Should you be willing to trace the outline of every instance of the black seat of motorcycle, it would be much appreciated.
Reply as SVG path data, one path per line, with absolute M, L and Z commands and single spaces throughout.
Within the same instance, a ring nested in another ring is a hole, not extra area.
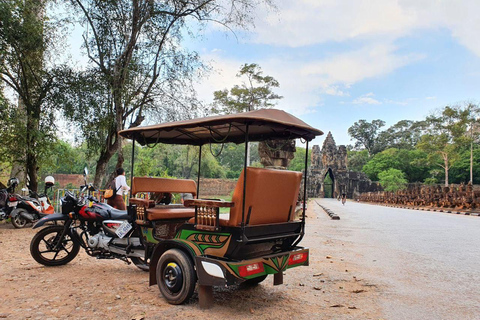
M 125 220 L 129 219 L 128 211 L 126 210 L 119 210 L 111 207 L 110 212 L 111 219 L 117 220 L 121 220 L 125 219 Z

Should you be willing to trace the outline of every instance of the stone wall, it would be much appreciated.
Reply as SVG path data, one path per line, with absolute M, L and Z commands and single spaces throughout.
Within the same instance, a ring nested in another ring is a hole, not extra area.
M 227 196 L 231 194 L 235 187 L 237 180 L 231 179 L 213 179 L 201 178 L 200 183 L 200 197 L 211 196 Z M 73 174 L 54 174 L 55 181 L 59 183 L 59 188 L 65 188 L 70 182 L 73 186 L 78 187 L 84 183 L 83 175 Z M 128 176 L 127 180 L 127 184 L 130 184 L 130 179 Z
M 237 180 L 233 179 L 214 179 L 200 178 L 200 198 L 205 198 L 205 196 L 229 196 L 233 191 L 236 185 Z
M 480 209 L 480 186 L 464 185 L 451 185 L 447 187 L 439 185 L 433 185 L 409 184 L 406 190 L 394 192 L 369 192 L 358 195 L 357 200 L 367 202 L 373 202 L 386 204 L 425 207 L 453 209 L 463 210 L 476 209 Z
M 83 175 L 79 174 L 52 174 L 53 178 L 54 176 L 55 182 L 59 184 L 59 188 L 64 188 L 69 184 L 70 184 L 76 187 L 81 187 L 79 186 L 84 185 L 84 179 Z M 43 188 L 43 184 L 40 184 L 41 188 Z

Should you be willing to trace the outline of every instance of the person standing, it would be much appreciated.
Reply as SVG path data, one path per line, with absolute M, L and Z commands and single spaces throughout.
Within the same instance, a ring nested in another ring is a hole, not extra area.
M 112 184 L 115 188 L 116 194 L 107 200 L 107 204 L 108 204 L 115 208 L 119 210 L 126 210 L 126 206 L 123 198 L 124 194 L 127 194 L 130 189 L 126 182 L 125 174 L 125 170 L 122 168 L 118 168 L 116 171 L 117 176 L 112 182 Z

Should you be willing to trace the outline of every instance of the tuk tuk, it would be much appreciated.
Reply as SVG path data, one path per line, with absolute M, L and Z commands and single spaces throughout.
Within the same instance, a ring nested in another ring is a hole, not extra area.
M 295 210 L 303 179 L 303 199 L 306 199 L 307 176 L 303 177 L 301 172 L 274 169 L 247 167 L 247 150 L 249 142 L 260 141 L 299 139 L 306 141 L 305 174 L 307 174 L 308 142 L 323 133 L 284 111 L 273 109 L 264 109 L 243 113 L 215 116 L 132 128 L 119 132 L 121 136 L 133 140 L 131 193 L 129 211 L 136 216 L 136 223 L 141 227 L 143 240 L 149 247 L 146 258 L 149 263 L 150 286 L 157 284 L 162 295 L 170 304 L 182 304 L 191 297 L 197 284 L 200 308 L 210 308 L 213 303 L 213 286 L 228 286 L 243 283 L 258 284 L 272 274 L 274 286 L 282 284 L 284 272 L 288 269 L 309 264 L 309 249 L 299 246 L 305 231 L 305 200 L 300 217 L 296 217 Z M 244 167 L 236 184 L 231 201 L 201 199 L 199 192 L 202 147 L 206 144 L 233 143 L 245 143 Z M 198 180 L 135 177 L 133 173 L 134 165 L 135 141 L 143 146 L 159 143 L 199 146 Z M 192 194 L 192 199 L 185 200 L 182 205 L 159 204 L 150 199 L 136 197 L 143 193 L 175 193 Z M 229 214 L 220 214 L 220 208 L 229 208 Z

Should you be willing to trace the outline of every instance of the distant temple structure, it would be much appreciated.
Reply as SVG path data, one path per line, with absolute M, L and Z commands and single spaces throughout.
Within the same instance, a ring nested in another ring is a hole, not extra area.
M 371 192 L 380 190 L 380 186 L 376 183 L 371 182 L 364 173 L 348 171 L 347 152 L 345 145 L 337 146 L 330 131 L 326 137 L 321 150 L 318 145 L 314 145 L 312 149 L 311 160 L 311 166 L 309 169 L 309 178 L 307 192 L 309 197 L 322 197 L 336 198 L 343 193 L 347 194 L 347 198 L 353 198 L 363 192 Z

